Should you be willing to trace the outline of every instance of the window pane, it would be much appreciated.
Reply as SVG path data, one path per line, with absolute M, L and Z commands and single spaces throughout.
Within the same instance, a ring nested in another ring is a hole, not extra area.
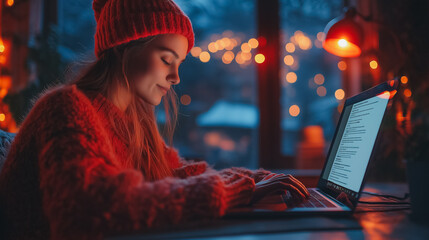
M 326 52 L 322 47 L 322 42 L 324 38 L 324 28 L 330 20 L 340 15 L 343 6 L 341 0 L 281 0 L 281 40 L 282 46 L 280 79 L 282 86 L 281 96 L 282 120 L 281 124 L 282 130 L 282 154 L 289 156 L 296 156 L 296 168 L 323 168 L 324 155 L 327 151 L 334 132 L 339 113 L 338 106 L 344 95 L 341 86 L 341 69 L 346 68 L 345 63 L 338 57 Z
M 256 69 L 254 59 L 257 45 L 256 36 L 255 1 L 251 0 L 236 1 L 216 0 L 195 1 L 177 0 L 175 1 L 190 18 L 192 22 L 196 40 L 194 48 L 180 68 L 181 83 L 175 87 L 180 102 L 178 123 L 174 138 L 174 145 L 179 151 L 182 156 L 192 158 L 201 158 L 218 169 L 233 166 L 243 166 L 256 169 L 258 160 L 257 145 L 258 139 L 257 135 L 258 121 Z M 162 122 L 162 111 L 158 111 L 159 121 Z

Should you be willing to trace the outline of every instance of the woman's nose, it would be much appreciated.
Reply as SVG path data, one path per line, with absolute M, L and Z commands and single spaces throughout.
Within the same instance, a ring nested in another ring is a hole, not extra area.
M 178 72 L 173 72 L 175 73 L 170 74 L 170 77 L 169 75 L 168 81 L 172 83 L 170 84 L 176 85 L 180 83 L 180 78 Z

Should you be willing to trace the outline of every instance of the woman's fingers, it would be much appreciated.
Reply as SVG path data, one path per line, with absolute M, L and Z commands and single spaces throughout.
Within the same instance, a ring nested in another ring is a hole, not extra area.
M 293 185 L 291 184 L 281 182 L 282 186 L 285 190 L 287 190 L 291 193 L 295 200 L 300 201 L 300 202 L 304 200 L 305 200 L 306 197 L 305 196 L 300 190 Z
M 261 180 L 268 180 L 276 176 L 278 174 L 274 173 L 271 173 L 267 175 Z
M 279 181 L 291 184 L 293 185 L 302 192 L 303 195 L 308 197 L 309 195 L 309 194 L 305 186 L 296 179 L 292 177 L 288 176 L 282 176 L 284 177 L 275 178 L 277 179 L 272 179 L 272 181 Z
M 301 186 L 305 191 L 308 196 L 309 196 L 309 193 L 307 189 L 303 183 L 291 175 L 289 173 L 289 176 L 293 179 L 300 185 L 301 185 Z

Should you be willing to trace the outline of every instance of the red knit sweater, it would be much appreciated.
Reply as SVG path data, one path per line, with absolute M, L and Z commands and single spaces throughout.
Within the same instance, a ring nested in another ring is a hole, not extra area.
M 11 146 L 5 163 L 0 175 L 0 209 L 5 220 L 9 239 L 101 239 L 107 236 L 161 226 L 176 224 L 194 220 L 216 218 L 222 216 L 228 208 L 249 203 L 256 183 L 270 172 L 261 168 L 253 171 L 248 169 L 236 167 L 216 171 L 205 162 L 186 161 L 180 157 L 175 149 L 165 145 L 165 152 L 170 165 L 174 172 L 174 177 L 169 177 L 156 181 L 145 181 L 141 171 L 124 167 L 122 161 L 127 153 L 126 145 L 115 135 L 105 118 L 106 114 L 113 114 L 117 117 L 124 117 L 123 112 L 101 94 L 87 96 L 74 85 L 68 86 L 60 85 L 46 90 L 37 101 L 24 121 Z

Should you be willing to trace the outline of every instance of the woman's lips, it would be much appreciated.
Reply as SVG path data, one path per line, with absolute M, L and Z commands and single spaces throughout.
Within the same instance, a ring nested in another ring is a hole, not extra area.
M 157 85 L 163 92 L 165 95 L 167 92 L 169 90 L 159 85 Z

